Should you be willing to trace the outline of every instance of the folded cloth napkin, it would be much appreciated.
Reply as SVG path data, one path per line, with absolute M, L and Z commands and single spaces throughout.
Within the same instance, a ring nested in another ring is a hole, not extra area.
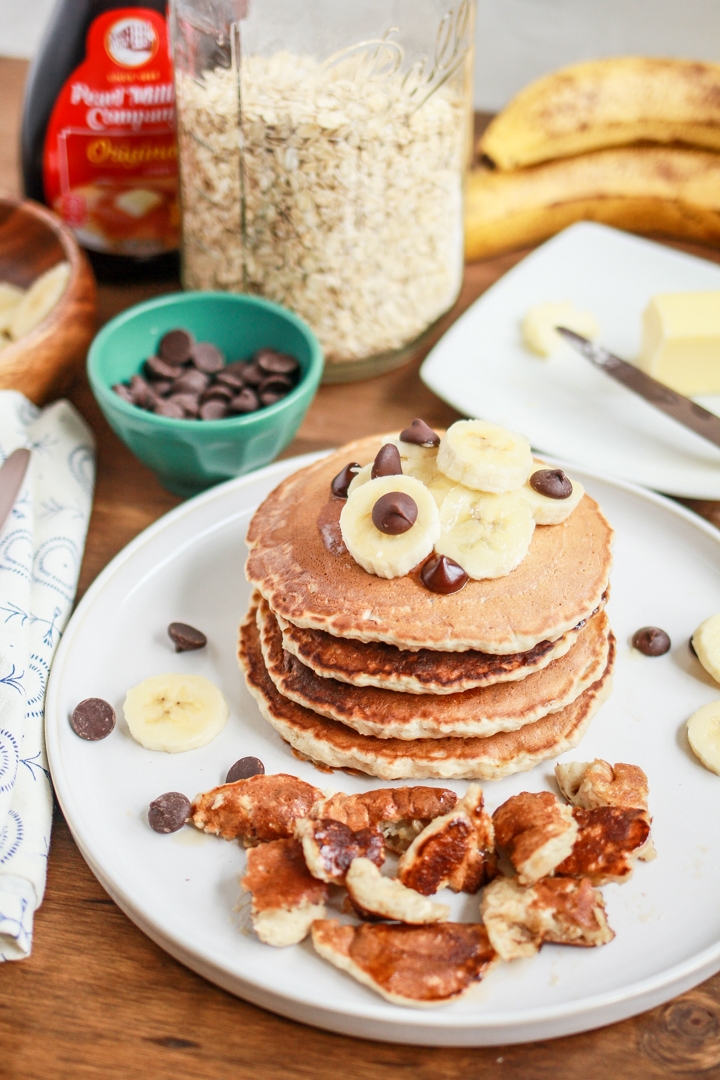
M 45 693 L 52 657 L 70 613 L 75 594 L 91 507 L 95 472 L 93 435 L 69 402 L 60 401 L 41 411 L 16 391 L 0 391 L 0 464 L 17 447 L 29 447 L 31 459 L 13 510 L 0 533 L 0 960 L 22 959 L 31 951 L 33 916 L 44 894 L 52 815 L 52 791 L 45 753 L 43 726 Z

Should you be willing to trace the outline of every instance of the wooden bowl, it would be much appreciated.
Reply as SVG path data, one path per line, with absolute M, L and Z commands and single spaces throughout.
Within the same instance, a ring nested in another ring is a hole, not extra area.
M 72 267 L 68 284 L 57 305 L 34 330 L 0 351 L 0 389 L 16 389 L 38 405 L 59 396 L 68 386 L 82 365 L 96 328 L 96 284 L 90 264 L 71 233 L 55 214 L 34 201 L 0 198 L 0 279 L 26 289 L 40 274 L 66 259 Z

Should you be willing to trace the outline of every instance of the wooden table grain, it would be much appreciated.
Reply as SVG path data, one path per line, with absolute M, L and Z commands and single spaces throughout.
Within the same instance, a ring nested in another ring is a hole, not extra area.
M 686 1075 L 720 1078 L 720 975 L 664 1006 L 622 1023 L 581 1035 L 528 1045 L 479 1049 L 418 1048 L 352 1039 L 298 1025 L 235 998 L 182 967 L 157 947 L 126 918 L 89 872 L 59 811 L 55 815 L 46 897 L 37 915 L 33 953 L 28 960 L 0 965 L 0 1077 L 15 1080 L 198 1080 L 336 1080 L 382 1080 L 409 1075 L 415 1080 L 575 1080 L 648 1080 Z M 97 488 L 79 587 L 80 596 L 108 561 L 136 534 L 178 503 L 131 454 L 106 427 L 83 377 L 69 395 L 94 429 L 98 447 Z M 437 427 L 452 421 L 456 415 L 420 384 L 417 361 L 404 369 L 360 384 L 322 387 L 288 455 L 323 448 L 379 430 L 396 429 L 418 414 Z M 0 191 L 17 192 L 17 133 L 26 64 L 20 61 L 0 60 Z M 460 300 L 439 331 L 522 256 L 520 252 L 468 267 Z M 103 322 L 122 309 L 169 286 L 101 287 L 99 316 Z M 720 525 L 720 503 L 687 502 L 697 511 Z M 720 253 L 687 248 L 720 262 Z

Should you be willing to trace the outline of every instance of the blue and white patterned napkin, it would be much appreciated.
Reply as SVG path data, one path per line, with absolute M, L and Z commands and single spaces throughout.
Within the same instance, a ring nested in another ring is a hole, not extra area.
M 95 472 L 93 435 L 69 402 L 60 401 L 41 411 L 16 391 L 0 391 L 0 464 L 18 447 L 30 447 L 32 454 L 26 475 L 14 507 L 0 534 L 0 960 L 22 959 L 30 953 L 34 913 L 44 894 L 52 815 L 52 791 L 45 753 L 43 722 L 45 693 L 52 657 L 70 613 L 75 594 L 91 508 Z

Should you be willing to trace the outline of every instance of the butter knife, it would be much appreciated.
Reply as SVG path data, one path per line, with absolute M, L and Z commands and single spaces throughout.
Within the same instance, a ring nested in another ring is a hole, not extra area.
M 0 533 L 12 509 L 24 479 L 30 458 L 30 450 L 20 447 L 11 453 L 0 468 Z
M 629 362 L 623 360 L 579 334 L 565 327 L 557 326 L 556 330 L 571 346 L 604 372 L 678 422 L 720 448 L 720 417 L 654 379 Z

